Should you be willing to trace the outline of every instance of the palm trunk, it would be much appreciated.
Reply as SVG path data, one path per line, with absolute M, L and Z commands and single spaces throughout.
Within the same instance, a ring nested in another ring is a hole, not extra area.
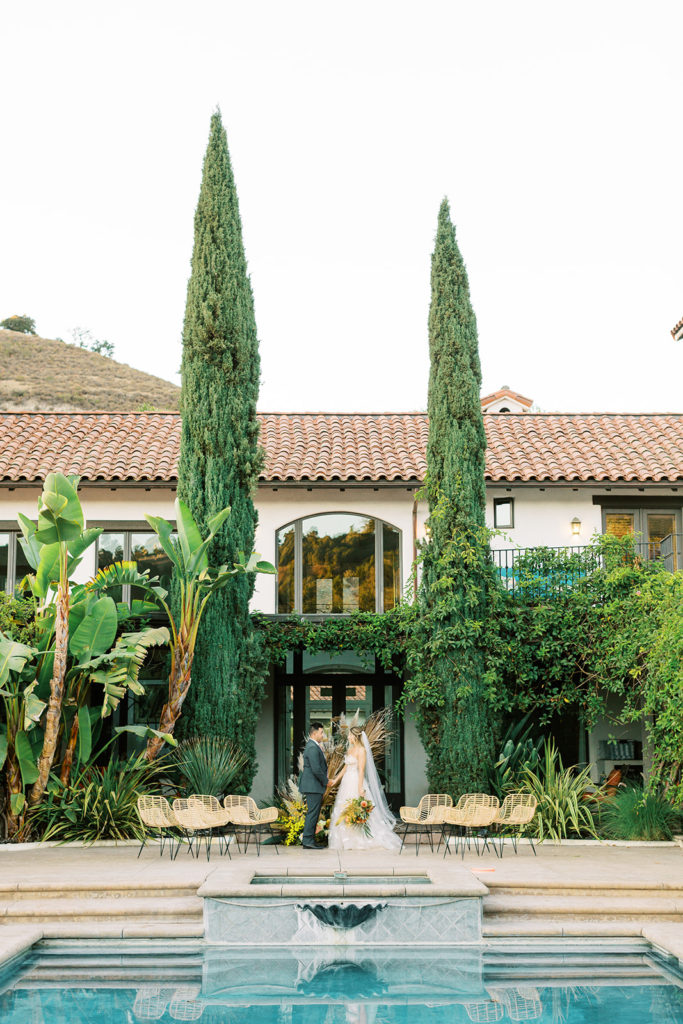
M 55 652 L 52 678 L 50 684 L 50 695 L 46 717 L 45 730 L 42 750 L 38 763 L 38 778 L 31 789 L 29 801 L 32 806 L 38 805 L 46 789 L 50 771 L 54 761 L 58 743 L 67 665 L 68 641 L 68 625 L 70 598 L 67 573 L 67 552 L 64 543 L 61 555 L 60 580 L 57 593 L 55 627 Z
M 169 699 L 162 709 L 158 731 L 169 734 L 173 734 L 176 723 L 181 714 L 182 706 L 191 684 L 191 670 L 194 653 L 194 641 L 179 637 L 174 652 L 173 661 L 169 681 Z M 146 759 L 151 762 L 157 757 L 164 744 L 164 740 L 160 737 L 152 737 L 148 742 L 146 750 Z
M 61 767 L 60 780 L 64 786 L 68 786 L 79 731 L 79 723 L 78 712 L 75 713 L 67 746 Z
M 6 766 L 7 798 L 7 818 L 8 838 L 14 839 L 22 826 L 22 814 L 16 815 L 12 810 L 11 797 L 22 792 L 23 788 L 21 773 L 16 755 L 13 749 L 8 752 Z

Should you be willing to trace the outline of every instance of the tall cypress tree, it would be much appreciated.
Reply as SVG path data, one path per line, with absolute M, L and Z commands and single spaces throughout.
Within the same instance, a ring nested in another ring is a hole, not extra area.
M 413 680 L 411 688 L 418 700 L 417 722 L 428 756 L 428 772 L 431 789 L 456 795 L 485 788 L 493 758 L 494 742 L 485 691 L 485 657 L 479 638 L 493 576 L 485 525 L 485 436 L 480 400 L 481 375 L 476 320 L 471 303 L 467 274 L 456 240 L 447 199 L 442 200 L 431 267 L 431 302 L 429 316 L 430 371 L 428 403 L 429 421 L 426 491 L 429 505 L 428 542 L 424 547 L 419 598 L 421 611 L 412 654 Z
M 239 553 L 252 551 L 257 515 L 252 499 L 262 462 L 256 414 L 260 372 L 260 362 L 252 293 L 244 250 L 238 201 L 225 131 L 218 110 L 212 117 L 194 226 L 194 243 L 184 322 L 181 401 L 182 423 L 178 493 L 191 510 L 201 530 L 206 528 L 208 518 L 229 504 L 233 510 L 227 524 L 216 538 L 209 553 L 210 565 L 233 564 Z M 249 602 L 255 580 L 252 575 L 235 576 L 209 603 L 200 626 L 193 666 L 193 681 L 183 713 L 184 735 L 215 734 L 233 740 L 250 759 L 242 783 L 248 788 L 255 772 L 254 735 L 263 691 L 263 657 L 249 617 Z

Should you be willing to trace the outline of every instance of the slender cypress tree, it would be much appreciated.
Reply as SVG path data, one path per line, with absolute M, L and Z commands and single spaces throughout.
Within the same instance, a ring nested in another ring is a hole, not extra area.
M 238 201 L 225 132 L 218 110 L 212 117 L 194 226 L 194 244 L 184 323 L 181 402 L 182 422 L 178 493 L 191 510 L 202 532 L 209 517 L 228 505 L 233 509 L 226 528 L 221 529 L 209 553 L 210 565 L 233 564 L 239 553 L 252 551 L 257 515 L 252 499 L 262 462 L 256 414 L 260 372 L 260 363 L 252 292 L 245 258 Z M 248 788 L 255 772 L 254 736 L 263 690 L 263 657 L 249 617 L 249 601 L 255 581 L 252 575 L 235 576 L 209 603 L 200 626 L 193 667 L 193 681 L 182 717 L 184 735 L 217 734 L 236 742 L 250 760 L 242 782 Z
M 485 520 L 485 435 L 480 400 L 481 373 L 475 315 L 471 304 L 467 274 L 456 240 L 447 199 L 441 203 L 431 269 L 431 301 L 429 317 L 430 371 L 428 403 L 429 421 L 426 491 L 429 505 L 428 542 L 424 548 L 419 600 L 421 613 L 413 649 L 414 691 L 418 699 L 418 726 L 427 751 L 430 787 L 435 791 L 457 794 L 484 789 L 493 759 L 494 743 L 485 695 L 485 658 L 479 640 L 480 626 L 486 611 L 488 589 L 493 581 Z

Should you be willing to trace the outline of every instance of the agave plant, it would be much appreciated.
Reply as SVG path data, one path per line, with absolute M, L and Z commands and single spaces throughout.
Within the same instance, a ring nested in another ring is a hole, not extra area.
M 41 841 L 53 840 L 92 842 L 103 839 L 143 839 L 144 828 L 137 812 L 137 799 L 139 795 L 160 790 L 160 777 L 165 767 L 161 759 L 150 763 L 142 753 L 123 761 L 113 757 L 103 769 L 91 764 L 83 770 L 75 780 L 66 786 L 53 776 L 45 800 L 34 808 L 31 815 L 31 827 L 41 835 Z
M 594 819 L 595 799 L 589 792 L 595 788 L 590 776 L 589 768 L 579 769 L 575 766 L 565 768 L 558 750 L 553 740 L 547 740 L 545 746 L 545 755 L 538 772 L 527 767 L 522 770 L 522 790 L 533 794 L 538 802 L 537 812 L 530 826 L 530 834 L 541 842 L 545 839 L 557 840 L 572 837 L 576 838 L 587 837 L 598 838 Z
M 173 756 L 173 762 L 181 777 L 183 790 L 186 796 L 193 793 L 220 797 L 229 792 L 231 784 L 247 763 L 247 757 L 233 744 L 219 736 L 202 736 L 190 739 L 179 744 Z

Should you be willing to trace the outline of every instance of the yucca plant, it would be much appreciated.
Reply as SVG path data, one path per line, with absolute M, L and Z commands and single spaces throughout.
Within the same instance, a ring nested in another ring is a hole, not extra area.
M 545 743 L 544 757 L 538 772 L 526 767 L 522 772 L 522 790 L 533 794 L 538 802 L 537 811 L 529 828 L 529 834 L 540 841 L 547 839 L 552 840 L 587 837 L 598 838 L 594 819 L 595 799 L 588 792 L 595 788 L 590 776 L 589 768 L 580 769 L 576 766 L 565 768 L 553 739 Z
M 46 797 L 31 813 L 31 827 L 41 835 L 41 840 L 81 841 L 88 843 L 103 839 L 142 839 L 145 831 L 137 811 L 137 796 L 159 790 L 160 777 L 166 767 L 161 759 L 151 763 L 141 753 L 122 761 L 114 756 L 104 768 L 89 764 L 68 787 L 52 775 Z
M 648 791 L 637 785 L 630 785 L 619 788 L 614 796 L 604 801 L 601 811 L 601 823 L 607 835 L 611 838 L 623 840 L 671 840 L 681 825 L 681 815 L 664 796 L 655 792 Z
M 232 783 L 246 765 L 247 759 L 235 745 L 221 737 L 213 736 L 203 736 L 190 739 L 179 744 L 173 756 L 173 763 L 181 777 L 181 788 L 186 796 L 194 793 L 219 797 L 229 792 Z

